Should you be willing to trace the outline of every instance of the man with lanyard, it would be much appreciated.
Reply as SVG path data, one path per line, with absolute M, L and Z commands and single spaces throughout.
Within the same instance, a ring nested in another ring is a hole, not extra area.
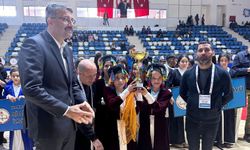
M 92 87 L 92 86 L 95 81 L 97 73 L 97 68 L 94 62 L 89 61 L 91 60 L 85 59 L 80 61 L 77 68 L 78 74 L 77 79 L 78 77 L 78 82 L 82 91 L 86 94 L 86 97 L 88 101 L 92 108 L 94 108 L 93 94 L 94 94 Z M 78 129 L 76 134 L 75 149 L 76 150 L 91 150 L 91 148 L 90 139 L 92 142 L 92 144 L 95 149 L 96 150 L 102 150 L 104 149 L 102 144 L 98 138 L 97 138 L 93 128 L 93 124 L 83 125 L 85 124 L 78 124 Z
M 233 93 L 232 88 L 231 79 L 228 72 L 217 66 L 212 63 L 212 57 L 214 56 L 214 52 L 209 42 L 202 42 L 198 45 L 198 49 L 196 53 L 197 65 L 195 65 L 189 70 L 184 73 L 181 83 L 180 90 L 180 94 L 183 99 L 187 102 L 186 121 L 186 129 L 188 142 L 190 150 L 199 150 L 200 144 L 200 139 L 202 139 L 202 150 L 212 150 L 213 144 L 218 128 L 221 115 L 221 111 L 222 107 L 230 101 L 233 97 Z

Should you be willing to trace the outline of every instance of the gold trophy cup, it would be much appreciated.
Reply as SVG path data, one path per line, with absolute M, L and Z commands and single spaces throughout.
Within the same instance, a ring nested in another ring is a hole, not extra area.
M 136 80 L 135 78 L 136 82 L 136 87 L 139 88 L 143 87 L 143 83 L 141 79 L 141 74 L 142 62 L 144 58 L 145 58 L 147 53 L 144 51 L 137 51 L 134 49 L 133 48 L 130 52 L 130 56 L 134 58 L 136 62 L 136 65 L 135 66 L 137 71 L 136 76 Z

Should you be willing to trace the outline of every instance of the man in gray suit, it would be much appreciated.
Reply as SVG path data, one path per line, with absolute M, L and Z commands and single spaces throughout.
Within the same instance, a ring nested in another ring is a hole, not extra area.
M 26 98 L 25 113 L 25 124 L 28 129 L 30 137 L 34 139 L 36 148 L 40 150 L 73 150 L 74 146 L 76 129 L 76 123 L 74 122 L 87 124 L 91 123 L 94 116 L 94 112 L 90 106 L 86 101 L 86 97 L 81 91 L 77 83 L 77 79 L 73 65 L 73 59 L 71 50 L 64 41 L 72 36 L 73 30 L 73 26 L 75 22 L 72 9 L 66 7 L 62 5 L 52 4 L 47 6 L 46 11 L 46 22 L 48 26 L 47 30 L 35 36 L 28 39 L 23 43 L 22 48 L 19 54 L 19 62 L 18 62 L 23 92 Z M 82 103 L 75 105 L 75 101 L 82 101 Z

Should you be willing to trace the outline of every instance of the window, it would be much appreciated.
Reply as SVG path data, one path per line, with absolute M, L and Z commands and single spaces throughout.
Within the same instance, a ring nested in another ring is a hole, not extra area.
M 26 6 L 28 7 L 24 7 L 24 16 L 32 16 L 45 17 L 45 7 L 40 7 Z
M 77 17 L 90 18 L 103 18 L 98 16 L 97 15 L 97 8 L 77 8 Z
M 13 17 L 17 16 L 16 15 L 16 6 L 0 6 L 0 16 Z
M 134 9 L 128 9 L 127 12 L 127 18 L 134 19 L 138 18 L 153 19 L 166 19 L 167 14 L 166 16 L 167 11 L 163 9 L 162 10 L 154 9 L 150 9 L 149 12 L 149 16 L 135 17 L 135 14 Z M 77 17 L 90 18 L 103 18 L 98 16 L 97 15 L 97 8 L 77 8 Z M 118 18 L 120 17 L 120 13 L 119 9 L 113 9 L 113 18 Z

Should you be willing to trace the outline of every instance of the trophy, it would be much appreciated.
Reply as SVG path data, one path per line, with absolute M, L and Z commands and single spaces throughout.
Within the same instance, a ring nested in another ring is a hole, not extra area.
M 136 67 L 137 72 L 135 76 L 136 76 L 136 86 L 137 88 L 141 88 L 143 87 L 143 83 L 141 78 L 141 74 L 142 62 L 145 57 L 146 57 L 147 53 L 144 51 L 137 51 L 134 46 L 130 51 L 130 56 L 134 58 L 136 63 L 135 67 Z

